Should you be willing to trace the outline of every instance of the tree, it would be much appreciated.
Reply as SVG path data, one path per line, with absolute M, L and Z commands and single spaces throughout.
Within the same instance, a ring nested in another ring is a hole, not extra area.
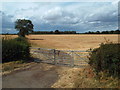
M 96 34 L 100 34 L 100 31 L 96 31 Z
M 59 30 L 55 30 L 55 34 L 60 34 L 60 31 Z
M 31 21 L 32 20 L 19 19 L 17 19 L 15 23 L 15 29 L 16 29 L 20 32 L 17 34 L 21 37 L 25 37 L 25 35 L 27 35 L 31 32 L 33 32 L 33 28 L 34 26 Z

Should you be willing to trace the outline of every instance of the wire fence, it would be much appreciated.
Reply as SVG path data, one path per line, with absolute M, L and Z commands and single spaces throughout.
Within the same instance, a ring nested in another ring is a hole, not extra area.
M 38 48 L 31 48 L 31 53 L 35 59 L 36 62 L 41 62 L 53 64 L 58 65 L 62 65 L 76 67 L 86 67 L 84 66 L 88 65 L 88 61 L 89 53 L 91 51 L 87 51 L 73 50 L 60 50 L 52 49 Z

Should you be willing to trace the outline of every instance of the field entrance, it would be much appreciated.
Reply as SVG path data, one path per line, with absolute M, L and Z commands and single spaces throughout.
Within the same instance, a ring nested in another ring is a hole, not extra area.
M 87 51 L 73 50 L 60 50 L 52 49 L 38 48 L 31 48 L 31 53 L 35 59 L 36 62 L 51 63 L 49 64 L 60 65 L 68 66 L 77 67 L 84 67 L 89 64 L 88 63 L 89 52 Z

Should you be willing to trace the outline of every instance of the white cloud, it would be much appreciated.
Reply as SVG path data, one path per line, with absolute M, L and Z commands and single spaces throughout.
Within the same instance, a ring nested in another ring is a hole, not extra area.
M 24 18 L 32 20 L 33 24 L 34 22 L 35 29 L 40 30 L 53 30 L 57 28 L 59 29 L 59 28 L 63 30 L 71 29 L 72 30 L 81 30 L 78 32 L 83 31 L 92 30 L 99 29 L 103 30 L 104 29 L 115 29 L 113 28 L 117 27 L 117 7 L 116 3 L 105 2 L 101 3 L 84 3 L 86 2 L 78 3 L 73 3 L 67 2 L 69 3 L 24 3 L 23 7 L 22 4 L 23 3 L 9 3 L 3 5 L 5 5 L 4 9 L 7 14 L 8 12 L 7 16 L 11 15 L 14 17 L 9 17 L 8 21 L 12 22 L 19 18 Z M 11 13 L 9 9 L 8 9 L 11 5 L 11 10 L 13 10 Z M 103 26 L 107 28 L 102 28 Z M 111 26 L 111 27 L 109 26 L 110 24 Z
M 119 1 L 117 0 L 16 0 L 18 1 L 14 0 L 0 0 L 3 2 L 110 2 Z

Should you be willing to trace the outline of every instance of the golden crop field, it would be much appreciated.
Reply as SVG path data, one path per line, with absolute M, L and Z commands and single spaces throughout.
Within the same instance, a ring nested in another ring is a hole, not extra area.
M 87 49 L 99 47 L 99 46 L 101 43 L 105 43 L 107 39 L 108 40 L 112 42 L 118 42 L 118 36 L 117 34 L 115 35 L 116 34 L 112 35 L 104 35 L 106 34 L 102 35 L 104 34 L 100 35 L 88 35 L 83 34 L 79 35 L 31 35 L 27 36 L 34 47 L 35 46 L 43 48 L 59 49 L 70 50 L 87 50 Z
M 100 46 L 99 45 L 102 43 L 105 43 L 107 39 L 108 40 L 111 42 L 118 42 L 118 34 L 98 34 L 100 35 L 96 34 L 92 35 L 93 34 L 82 34 L 78 35 L 72 34 L 74 35 L 31 35 L 27 36 L 27 37 L 32 44 L 33 47 L 49 48 L 52 49 L 68 50 L 87 50 L 91 48 L 95 48 Z M 14 38 L 18 36 L 16 35 L 6 35 L 10 37 L 8 38 Z M 4 36 L 3 34 L 2 36 Z

